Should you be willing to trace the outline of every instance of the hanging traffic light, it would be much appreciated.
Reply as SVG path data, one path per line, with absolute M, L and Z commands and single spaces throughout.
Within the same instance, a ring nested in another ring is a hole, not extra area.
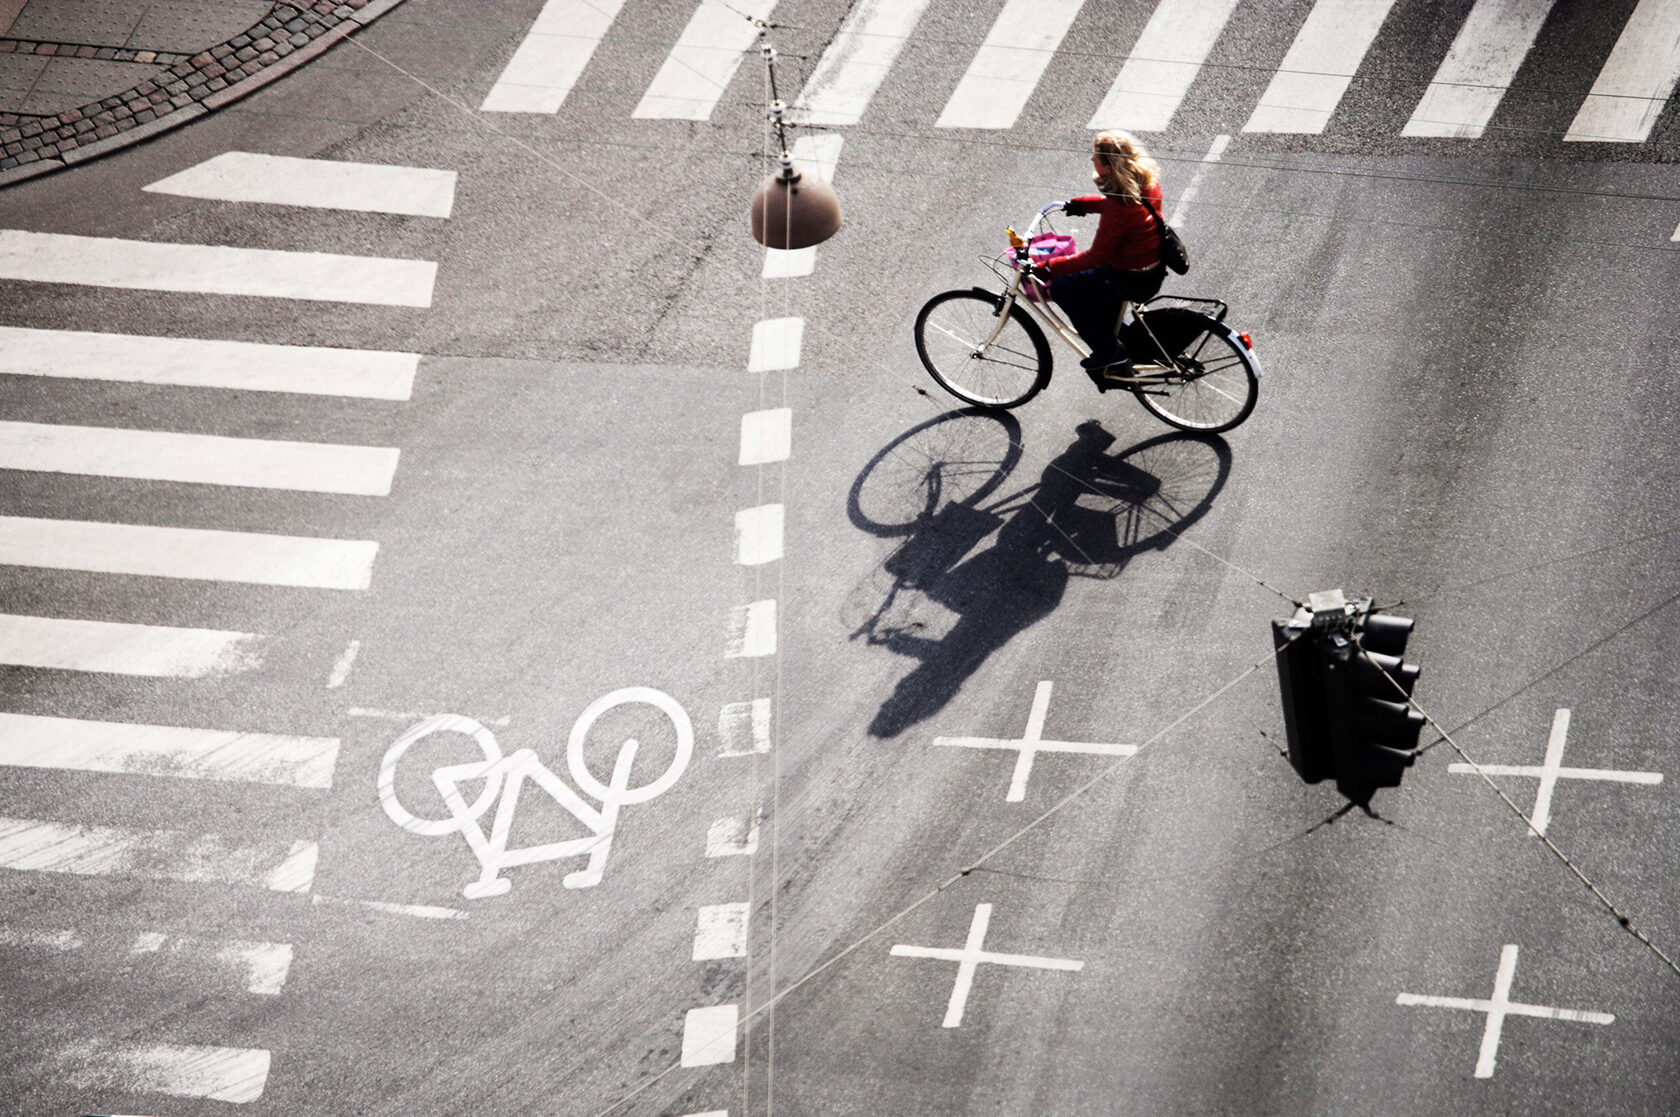
M 1273 622 L 1291 763 L 1308 783 L 1334 776 L 1341 793 L 1363 807 L 1377 788 L 1399 786 L 1404 770 L 1413 763 L 1424 717 L 1407 702 L 1420 670 L 1401 658 L 1414 623 L 1411 619 L 1373 612 L 1369 600 L 1348 603 L 1340 589 L 1312 595 L 1289 622 Z

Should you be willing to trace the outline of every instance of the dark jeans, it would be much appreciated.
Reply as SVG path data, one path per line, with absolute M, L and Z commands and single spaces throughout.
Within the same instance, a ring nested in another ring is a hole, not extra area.
M 1104 266 L 1053 278 L 1049 295 L 1062 309 L 1072 326 L 1092 350 L 1092 357 L 1085 362 L 1086 367 L 1098 368 L 1127 358 L 1125 350 L 1114 334 L 1121 303 L 1127 300 L 1141 302 L 1156 295 L 1164 280 L 1165 268 L 1157 268 L 1147 272 L 1130 272 Z

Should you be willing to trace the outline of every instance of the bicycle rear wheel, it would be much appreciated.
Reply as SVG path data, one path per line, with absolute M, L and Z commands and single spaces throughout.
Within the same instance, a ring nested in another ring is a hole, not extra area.
M 1010 305 L 1008 318 L 999 322 L 999 296 L 978 290 L 952 290 L 932 297 L 922 308 L 913 327 L 917 351 L 927 370 L 942 387 L 962 401 L 985 408 L 1013 408 L 1031 399 L 1048 383 L 1051 359 L 1048 342 L 1035 323 L 1019 306 Z
M 1174 370 L 1163 381 L 1133 388 L 1140 403 L 1159 419 L 1179 429 L 1199 433 L 1226 432 L 1243 422 L 1254 409 L 1258 395 L 1258 365 L 1249 349 L 1230 328 L 1212 318 L 1195 312 L 1175 311 L 1176 336 L 1169 341 L 1164 334 L 1160 335 L 1169 352 L 1160 358 Z M 1183 319 L 1193 316 L 1197 320 L 1189 330 L 1182 330 Z

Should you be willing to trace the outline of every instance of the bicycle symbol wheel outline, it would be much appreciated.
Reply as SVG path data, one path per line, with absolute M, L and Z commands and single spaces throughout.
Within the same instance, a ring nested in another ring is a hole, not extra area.
M 420 837 L 461 833 L 481 865 L 481 876 L 462 890 L 469 899 L 502 894 L 512 886 L 501 871 L 518 865 L 578 856 L 590 858 L 586 868 L 567 875 L 562 882 L 566 888 L 592 887 L 600 882 L 621 807 L 653 799 L 673 786 L 685 771 L 693 753 L 693 728 L 684 708 L 666 693 L 647 687 L 625 687 L 592 701 L 574 723 L 566 745 L 567 769 L 580 790 L 601 802 L 597 810 L 542 763 L 534 751 L 523 748 L 505 757 L 492 731 L 475 720 L 458 714 L 439 714 L 416 723 L 386 750 L 377 779 L 378 796 L 388 818 Z M 636 788 L 628 784 L 639 743 L 631 737 L 621 745 L 609 783 L 601 783 L 584 763 L 583 745 L 598 719 L 610 709 L 634 703 L 652 705 L 663 713 L 676 730 L 676 746 L 669 765 L 656 779 Z M 400 803 L 395 792 L 395 768 L 406 752 L 418 742 L 440 731 L 469 735 L 483 754 L 483 760 L 435 768 L 431 777 L 450 816 L 442 819 L 419 818 Z M 589 830 L 589 837 L 509 850 L 506 845 L 521 788 L 526 781 L 535 783 Z M 469 805 L 460 792 L 460 783 L 484 779 L 484 787 Z M 478 820 L 494 805 L 498 806 L 488 835 Z

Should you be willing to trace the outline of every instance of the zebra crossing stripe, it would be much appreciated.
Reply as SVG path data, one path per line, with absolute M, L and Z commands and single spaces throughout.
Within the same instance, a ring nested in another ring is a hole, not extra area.
M 790 117 L 798 123 L 812 125 L 848 125 L 857 123 L 897 58 L 907 38 L 911 35 L 931 0 L 863 0 L 850 11 L 832 43 L 827 47 L 794 105 Z
M 204 940 L 188 937 L 174 937 L 151 931 L 136 937 L 127 951 L 131 958 L 164 953 L 198 966 L 205 966 L 233 973 L 248 993 L 275 997 L 281 993 L 293 956 L 293 947 L 288 943 Z
M 55 1073 L 67 1084 L 78 1089 L 98 1089 L 138 1093 L 154 1093 L 235 1103 L 249 1103 L 261 1098 L 270 1066 L 269 1050 L 170 1044 L 142 1045 L 97 1041 L 79 1044 L 50 1057 Z
M 82 720 L 0 712 L 0 765 L 8 766 L 260 783 L 321 790 L 330 788 L 340 745 L 339 739 Z
M 319 846 L 312 841 L 272 842 L 256 847 L 232 847 L 216 836 L 175 831 L 149 831 L 0 817 L 0 868 L 90 876 L 108 876 L 193 883 L 218 883 L 251 886 L 273 891 L 304 893 L 311 887 Z
M 936 128 L 1008 129 L 1013 126 L 1085 0 L 1008 0 L 937 120 Z
M 81 521 L 0 516 L 0 564 L 119 574 L 314 588 L 366 590 L 379 545 L 374 542 Z
M 557 113 L 621 10 L 624 0 L 548 0 L 481 106 L 481 111 Z
M 0 468 L 137 479 L 355 495 L 388 496 L 399 457 L 398 449 L 226 437 L 157 431 L 0 421 Z
M 143 187 L 143 191 L 205 199 L 448 218 L 452 211 L 457 172 L 448 170 L 280 156 L 230 151 Z
M 0 279 L 193 293 L 284 298 L 425 308 L 431 305 L 437 264 L 427 261 L 203 245 L 150 242 L 0 229 Z
M 1478 0 L 1401 134 L 1405 136 L 1479 139 L 1542 28 L 1555 0 Z
M 153 677 L 200 678 L 226 675 L 254 669 L 263 663 L 256 649 L 261 638 L 251 633 L 73 619 L 0 614 L 0 665 Z
M 1161 0 L 1142 32 L 1129 57 L 1087 127 L 1094 130 L 1123 129 L 1135 131 L 1166 131 L 1239 0 Z
M 36 329 L 0 326 L 0 373 L 144 383 L 188 387 L 206 387 L 402 401 L 410 398 L 419 360 L 419 354 L 369 350 L 279 345 L 232 341 Z
M 1317 0 L 1243 130 L 1247 132 L 1305 134 L 1322 133 L 1392 7 L 1395 0 Z
M 635 119 L 665 119 L 708 120 L 747 51 L 755 45 L 759 33 L 751 19 L 767 20 L 777 0 L 738 0 L 727 7 L 707 0 L 702 1 L 632 114 Z
M 1680 0 L 1640 0 L 1564 138 L 1568 141 L 1645 143 L 1680 77 Z

